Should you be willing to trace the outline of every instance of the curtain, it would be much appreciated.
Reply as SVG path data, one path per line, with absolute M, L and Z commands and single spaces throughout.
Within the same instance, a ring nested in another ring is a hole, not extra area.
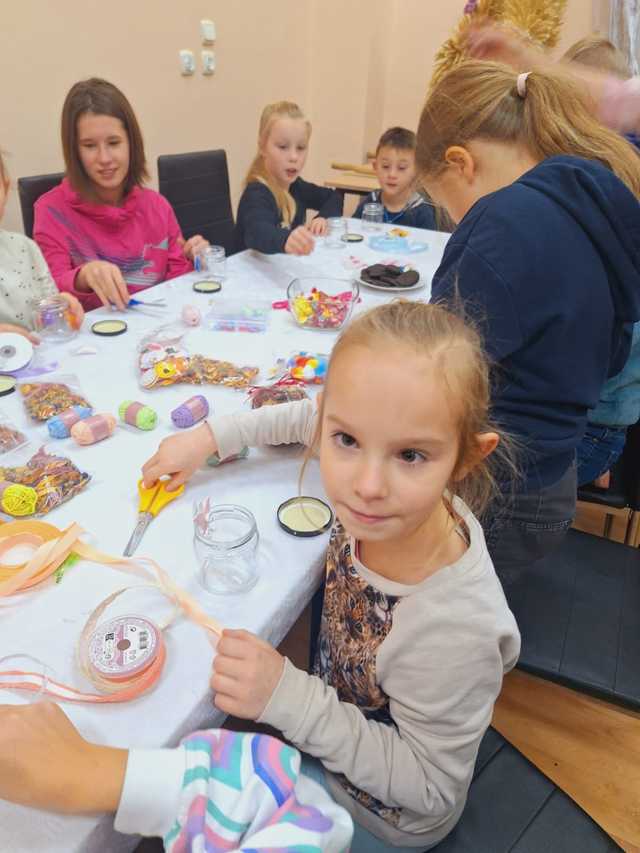
M 611 0 L 610 13 L 610 39 L 626 56 L 631 71 L 634 76 L 639 74 L 639 68 L 640 44 L 639 40 L 640 30 L 640 0 Z

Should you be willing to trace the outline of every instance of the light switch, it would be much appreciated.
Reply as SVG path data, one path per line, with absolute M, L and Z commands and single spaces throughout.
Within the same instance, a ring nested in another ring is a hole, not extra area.
M 205 45 L 214 43 L 216 39 L 216 30 L 214 22 L 211 20 L 205 19 L 200 21 L 200 27 L 202 42 Z
M 205 75 L 211 75 L 215 72 L 216 64 L 215 53 L 211 50 L 202 50 L 201 54 L 202 68 L 202 73 Z
M 179 51 L 181 72 L 183 76 L 194 75 L 196 68 L 195 57 L 192 50 L 185 49 Z

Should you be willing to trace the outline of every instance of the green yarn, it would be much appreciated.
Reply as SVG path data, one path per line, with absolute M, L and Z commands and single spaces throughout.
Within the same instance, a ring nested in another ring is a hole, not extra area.
M 153 430 L 157 424 L 157 414 L 150 406 L 143 406 L 137 412 L 135 418 L 135 423 L 131 423 L 131 421 L 126 419 L 127 409 L 136 401 L 126 400 L 119 405 L 118 414 L 121 421 L 134 426 L 142 430 Z

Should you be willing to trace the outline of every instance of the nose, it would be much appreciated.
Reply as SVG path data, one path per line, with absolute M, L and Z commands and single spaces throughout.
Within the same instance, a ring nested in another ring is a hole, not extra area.
M 108 164 L 111 160 L 111 153 L 109 148 L 106 144 L 98 146 L 98 159 L 100 164 Z
M 379 460 L 364 457 L 360 462 L 356 471 L 354 483 L 354 491 L 357 496 L 365 502 L 369 502 L 384 498 L 388 495 L 388 490 L 384 466 Z

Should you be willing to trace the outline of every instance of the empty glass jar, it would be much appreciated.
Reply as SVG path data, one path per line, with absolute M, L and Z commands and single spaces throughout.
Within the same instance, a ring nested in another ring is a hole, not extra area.
M 250 511 L 240 506 L 227 504 L 214 505 L 209 497 L 194 503 L 193 517 L 194 523 L 194 546 L 199 565 L 199 580 L 206 590 L 215 594 L 224 594 L 245 592 L 252 588 L 258 579 L 257 556 L 259 536 L 255 519 Z
M 346 247 L 347 221 L 342 217 L 331 217 L 327 219 L 327 230 L 325 240 L 325 247 L 335 249 L 341 249 Z
M 220 246 L 208 246 L 197 253 L 194 262 L 194 267 L 197 274 L 197 281 L 215 281 L 222 282 L 226 276 L 226 255 L 224 247 Z
M 384 220 L 384 208 L 381 203 L 366 203 L 363 208 L 362 219 L 363 230 L 370 231 L 375 231 L 379 230 Z
M 35 310 L 34 323 L 37 334 L 44 340 L 51 341 L 63 341 L 71 339 L 77 334 L 78 328 L 68 303 L 62 296 L 54 295 L 39 302 Z

